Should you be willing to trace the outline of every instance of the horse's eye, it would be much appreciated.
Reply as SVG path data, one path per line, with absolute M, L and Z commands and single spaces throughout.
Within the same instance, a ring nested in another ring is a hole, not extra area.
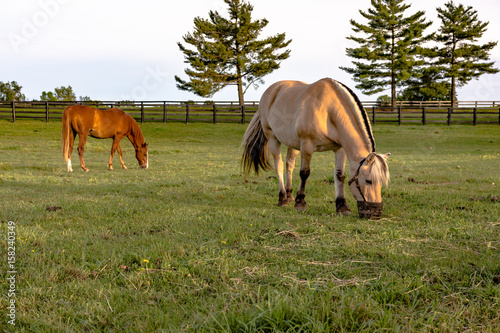
M 370 180 L 365 180 L 365 181 L 368 185 L 372 185 L 372 181 Z

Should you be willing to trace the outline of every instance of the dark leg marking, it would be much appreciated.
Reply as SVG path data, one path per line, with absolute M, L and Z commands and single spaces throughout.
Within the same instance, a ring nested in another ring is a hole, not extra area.
M 345 181 L 345 175 L 341 172 L 343 171 L 338 170 L 336 174 L 337 179 L 342 183 L 346 182 Z
M 287 206 L 289 202 L 287 194 L 285 194 L 280 191 L 279 194 L 279 201 L 278 206 Z
M 345 215 L 350 215 L 351 213 L 350 207 L 348 206 L 345 198 L 341 197 L 337 198 L 336 199 L 336 209 L 337 213 Z

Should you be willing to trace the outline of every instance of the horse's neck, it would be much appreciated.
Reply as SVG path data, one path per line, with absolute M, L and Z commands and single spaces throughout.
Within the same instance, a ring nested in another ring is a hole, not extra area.
M 144 138 L 142 132 L 139 127 L 136 123 L 132 123 L 131 126 L 131 130 L 129 135 L 128 136 L 129 139 L 133 145 L 136 149 L 144 143 Z
M 363 144 L 363 141 L 359 142 L 356 140 L 349 140 L 349 142 L 345 142 L 343 145 L 344 150 L 346 153 L 349 163 L 351 169 L 357 168 L 359 164 L 370 152 L 366 144 Z
M 368 143 L 369 141 L 367 134 L 355 120 L 351 116 L 351 122 L 352 126 L 343 126 L 340 130 L 339 128 L 341 141 L 340 143 L 344 150 L 348 158 L 351 169 L 354 167 L 357 168 L 359 164 L 372 150 Z

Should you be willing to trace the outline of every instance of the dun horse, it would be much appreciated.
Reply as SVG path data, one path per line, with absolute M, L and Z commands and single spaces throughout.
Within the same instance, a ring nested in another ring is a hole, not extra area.
M 369 119 L 358 98 L 348 87 L 332 79 L 326 78 L 311 84 L 295 81 L 281 81 L 274 84 L 265 91 L 260 101 L 259 108 L 249 124 L 243 139 L 244 151 L 241 161 L 246 175 L 253 169 L 258 175 L 259 169 L 267 170 L 271 169 L 268 152 L 272 153 L 279 182 L 279 205 L 284 206 L 294 199 L 292 193 L 292 174 L 297 154 L 301 153 L 300 181 L 295 200 L 295 209 L 305 210 L 307 206 L 305 200 L 305 186 L 310 173 L 311 156 L 314 152 L 334 150 L 335 154 L 335 175 L 336 207 L 337 213 L 350 214 L 350 209 L 346 202 L 344 189 L 346 157 L 349 161 L 350 173 L 349 187 L 358 204 L 358 212 L 361 217 L 380 218 L 382 211 L 381 187 L 389 182 L 389 172 L 386 160 L 390 154 L 375 154 L 375 143 Z M 281 143 L 288 147 L 286 162 L 286 184 L 283 179 L 284 166 L 281 155 Z
M 63 156 L 66 163 L 68 172 L 72 172 L 71 155 L 76 134 L 79 135 L 78 151 L 81 168 L 87 172 L 89 171 L 84 162 L 83 156 L 85 143 L 88 135 L 95 138 L 112 138 L 113 142 L 108 167 L 111 171 L 113 169 L 112 164 L 114 154 L 117 149 L 118 151 L 122 168 L 127 169 L 122 158 L 122 151 L 120 145 L 120 140 L 127 136 L 135 149 L 137 159 L 141 168 L 148 168 L 147 144 L 144 142 L 144 138 L 141 130 L 138 124 L 132 117 L 121 110 L 114 108 L 107 110 L 101 110 L 88 106 L 74 105 L 66 108 L 63 114 L 63 127 L 62 131 L 63 151 Z

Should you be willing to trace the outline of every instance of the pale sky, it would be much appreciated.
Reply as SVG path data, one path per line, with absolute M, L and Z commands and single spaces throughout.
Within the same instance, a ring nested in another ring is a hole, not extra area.
M 226 6 L 222 0 L 195 0 L 175 1 L 147 0 L 143 1 L 119 0 L 0 0 L 0 81 L 17 81 L 28 99 L 39 99 L 42 91 L 53 91 L 55 87 L 71 85 L 77 96 L 85 96 L 100 100 L 205 100 L 193 94 L 177 90 L 173 75 L 178 75 L 186 79 L 183 55 L 177 45 L 185 34 L 193 30 L 193 20 L 197 15 L 206 18 L 211 9 L 226 14 Z M 351 66 L 351 59 L 345 55 L 345 47 L 357 46 L 345 38 L 353 33 L 348 20 L 353 19 L 361 23 L 366 22 L 358 11 L 370 8 L 370 0 L 252 0 L 254 19 L 265 18 L 270 22 L 260 37 L 286 32 L 287 39 L 292 39 L 290 58 L 283 62 L 280 69 L 265 77 L 265 84 L 256 90 L 249 88 L 245 96 L 246 101 L 258 101 L 266 87 L 277 81 L 288 79 L 313 82 L 324 77 L 330 77 L 349 85 L 363 101 L 375 100 L 378 95 L 366 96 L 356 89 L 350 75 L 339 69 L 339 66 Z M 458 90 L 459 100 L 500 100 L 500 74 L 485 75 Z M 489 21 L 488 31 L 480 42 L 496 41 L 500 40 L 500 0 L 458 0 L 454 2 L 473 6 L 482 21 Z M 435 22 L 426 32 L 435 31 L 439 25 L 435 8 L 444 6 L 448 0 L 405 1 L 411 5 L 408 14 L 421 10 L 425 11 L 427 19 Z M 230 86 L 212 96 L 213 100 L 237 100 L 236 87 Z M 500 68 L 500 45 L 493 50 L 491 57 Z

